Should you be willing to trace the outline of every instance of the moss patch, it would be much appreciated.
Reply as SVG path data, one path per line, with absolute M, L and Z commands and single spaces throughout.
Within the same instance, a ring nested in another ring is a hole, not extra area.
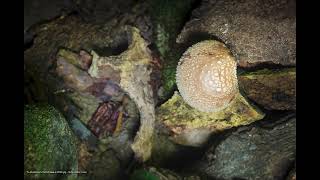
M 40 105 L 26 105 L 24 111 L 25 120 L 24 121 L 24 157 L 25 173 L 26 177 L 41 178 L 46 178 L 59 176 L 56 174 L 30 174 L 26 171 L 64 171 L 77 170 L 77 162 L 76 139 L 64 118 L 58 111 L 51 106 L 44 104 Z
M 152 20 L 154 24 L 155 29 L 154 34 L 154 41 L 159 52 L 163 60 L 163 72 L 162 70 L 164 92 L 164 96 L 168 95 L 172 91 L 175 86 L 175 71 L 177 63 L 182 53 L 181 49 L 177 48 L 175 40 L 180 31 L 184 24 L 185 19 L 187 18 L 188 14 L 192 7 L 192 3 L 194 3 L 194 0 L 177 0 L 173 1 L 169 0 L 152 0 L 151 3 L 151 13 Z

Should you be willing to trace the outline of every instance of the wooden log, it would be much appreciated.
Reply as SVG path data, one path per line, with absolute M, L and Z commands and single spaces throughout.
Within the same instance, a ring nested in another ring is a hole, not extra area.
M 136 137 L 132 146 L 137 158 L 143 161 L 147 160 L 150 156 L 151 141 L 155 118 L 155 113 L 154 109 L 156 100 L 157 88 L 161 79 L 155 77 L 159 76 L 158 63 L 153 57 L 152 53 L 148 48 L 148 44 L 142 37 L 139 30 L 135 27 L 115 24 L 104 31 L 102 26 L 94 25 L 83 22 L 76 17 L 72 16 L 64 19 L 59 19 L 49 23 L 40 28 L 38 33 L 39 35 L 35 40 L 35 45 L 25 52 L 25 58 L 26 74 L 35 79 L 34 86 L 39 86 L 35 89 L 42 95 L 36 98 L 40 101 L 48 101 L 53 104 L 70 119 L 76 118 L 81 120 L 99 138 L 103 138 L 114 133 L 118 124 L 118 132 L 120 127 L 117 122 L 125 119 L 136 118 L 140 115 L 141 127 Z M 129 110 L 127 101 L 133 101 L 137 106 L 138 111 L 133 111 Z M 127 116 L 121 116 L 121 120 L 118 117 L 123 114 L 127 114 Z

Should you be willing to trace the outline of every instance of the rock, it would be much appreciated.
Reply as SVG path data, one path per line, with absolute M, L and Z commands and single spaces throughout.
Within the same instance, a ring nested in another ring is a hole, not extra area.
M 92 154 L 92 157 L 88 163 L 86 169 L 87 173 L 83 176 L 87 178 L 85 179 L 103 179 L 108 180 L 119 179 L 119 178 L 121 174 L 120 162 L 119 161 L 112 150 L 107 150 L 103 151 L 98 151 Z
M 291 114 L 274 122 L 259 126 L 255 125 L 248 127 L 240 128 L 232 133 L 215 146 L 212 146 L 207 152 L 203 161 L 198 164 L 194 163 L 194 168 L 207 175 L 212 178 L 223 179 L 255 179 L 276 180 L 284 179 L 295 161 L 296 147 L 296 120 L 295 116 Z
M 59 176 L 62 174 L 40 173 L 31 173 L 31 171 L 78 171 L 77 155 L 76 138 L 62 115 L 51 106 L 44 104 L 39 105 L 26 105 L 24 111 L 24 152 L 25 178 L 54 178 Z
M 86 144 L 87 147 L 91 149 L 95 149 L 97 146 L 99 142 L 99 139 L 77 118 L 73 118 L 70 122 L 70 127 L 76 136 L 77 136 L 81 143 L 78 147 L 79 157 L 79 169 L 81 169 L 80 166 L 82 166 L 80 162 L 82 157 L 80 156 L 82 156 L 80 152 L 81 152 L 82 147 L 83 144 Z M 86 152 L 84 151 L 82 151 L 82 152 Z
M 136 2 L 134 6 L 128 6 L 132 9 L 131 10 L 124 13 L 123 19 L 119 20 L 122 23 L 126 25 L 130 24 L 139 29 L 141 35 L 145 41 L 149 44 L 153 42 L 153 32 L 154 30 L 153 25 L 151 21 L 150 12 L 149 3 L 147 3 L 143 1 L 138 1 L 140 2 Z
M 24 30 L 26 31 L 32 26 L 38 23 L 52 19 L 59 16 L 60 15 L 64 14 L 69 13 L 74 9 L 72 5 L 72 0 L 59 0 L 55 1 L 45 0 L 27 0 L 25 1 L 24 2 Z
M 79 171 L 83 171 L 83 172 L 87 171 L 87 168 L 89 164 L 91 159 L 92 159 L 93 154 L 90 150 L 90 148 L 87 143 L 81 142 L 78 147 L 78 163 Z M 82 177 L 86 175 L 80 174 L 79 177 Z
M 160 166 L 165 164 L 167 161 L 171 161 L 174 156 L 178 154 L 179 150 L 179 146 L 178 146 L 168 139 L 168 136 L 165 136 L 161 134 L 155 133 L 154 135 L 153 142 L 152 155 L 150 159 L 150 161 L 154 164 L 160 165 Z
M 32 43 L 34 36 L 34 35 L 30 33 L 24 32 L 24 49 L 25 49 L 29 48 L 32 44 Z
M 88 143 L 82 142 L 79 146 L 79 171 L 84 173 L 79 174 L 78 178 L 81 179 L 107 179 L 105 180 L 121 179 L 120 176 L 122 171 L 120 167 L 122 165 L 121 164 L 114 151 L 108 147 L 98 148 L 93 149 L 89 145 Z
M 58 59 L 63 59 L 67 61 L 69 63 L 85 71 L 88 70 L 92 62 L 92 56 L 87 52 L 83 50 L 80 51 L 79 54 L 67 50 L 62 48 L 58 51 L 57 56 Z
M 217 39 L 228 45 L 238 61 L 238 65 L 242 67 L 248 67 L 255 66 L 262 63 L 269 63 L 290 66 L 295 66 L 296 62 L 296 15 L 295 10 L 296 4 L 296 0 L 285 0 L 277 1 L 259 0 L 255 1 L 247 0 L 236 2 L 231 0 L 223 1 L 210 0 L 202 2 L 201 6 L 194 11 L 191 20 L 187 22 L 176 41 L 181 44 L 193 44 L 197 41 L 208 39 Z
M 110 21 L 110 19 L 119 17 L 121 15 L 126 13 L 131 10 L 129 9 L 136 4 L 136 1 L 130 1 L 120 0 L 116 1 L 108 0 L 97 0 L 93 1 L 87 0 L 77 0 L 79 1 L 74 1 L 74 6 L 78 7 L 77 8 L 77 11 L 82 18 L 86 21 L 91 22 L 97 24 L 101 24 L 107 22 L 105 21 Z
M 30 48 L 28 47 L 32 46 L 33 40 L 36 35 L 35 33 L 29 31 L 29 29 L 36 25 L 57 17 L 65 15 L 71 13 L 75 9 L 73 5 L 72 4 L 72 0 L 59 0 L 55 1 L 45 0 L 27 0 L 25 1 L 24 2 L 24 45 L 25 49 Z
M 73 115 L 77 117 L 79 119 L 84 123 L 87 124 L 88 122 L 91 118 L 93 114 L 97 109 L 98 108 L 100 103 L 101 103 L 101 100 L 87 93 L 83 93 L 75 91 L 74 92 L 68 93 L 67 92 L 66 97 L 72 101 L 72 107 L 69 107 L 70 111 L 72 111 Z M 76 108 L 72 108 L 73 106 L 78 107 Z
M 232 103 L 226 108 L 220 111 L 208 113 L 199 111 L 191 107 L 183 101 L 182 97 L 176 91 L 172 98 L 160 106 L 157 110 L 157 121 L 163 123 L 166 127 L 172 131 L 173 135 L 173 139 L 176 143 L 185 145 L 196 146 L 200 146 L 204 144 L 212 133 L 221 131 L 232 127 L 236 127 L 242 125 L 246 125 L 258 120 L 262 119 L 264 117 L 264 113 L 257 108 L 249 104 L 246 100 L 241 94 L 237 93 Z
M 196 151 L 190 152 L 195 149 L 191 148 L 193 147 L 188 147 L 182 146 L 173 142 L 173 141 L 168 138 L 168 135 L 163 132 L 162 128 L 157 125 L 157 130 L 155 134 L 154 133 L 153 142 L 152 155 L 149 161 L 148 162 L 155 166 L 170 168 L 174 167 L 180 163 L 178 162 L 185 161 L 193 152 L 197 152 Z
M 132 180 L 200 180 L 200 177 L 196 175 L 180 175 L 174 172 L 167 169 L 151 167 L 150 167 L 143 169 L 139 169 L 133 172 L 133 173 L 130 178 Z
M 267 69 L 244 73 L 238 76 L 239 84 L 240 87 L 243 91 L 246 96 L 251 100 L 269 110 L 296 110 L 296 73 L 295 68 L 287 68 L 289 69 L 275 70 L 269 70 Z
M 76 89 L 80 91 L 83 91 L 93 85 L 94 82 L 92 78 L 90 76 L 89 77 L 87 72 L 80 69 L 70 63 L 65 59 L 60 57 L 58 57 L 57 62 L 57 66 L 56 70 L 58 75 L 61 77 L 63 77 L 63 81 L 70 87 L 74 89 Z
M 70 68 L 64 70 L 74 70 L 75 74 L 77 72 L 82 76 L 77 79 L 80 81 L 73 81 L 77 86 L 76 82 L 83 87 L 87 87 L 85 84 L 81 84 L 81 80 L 85 80 L 92 81 L 88 79 L 83 79 L 85 72 L 83 69 L 78 70 L 73 68 L 74 64 L 70 63 L 70 54 L 77 52 L 78 56 L 82 58 L 80 51 L 85 50 L 88 52 L 96 46 L 101 47 L 110 46 L 112 41 L 109 35 L 113 25 L 110 25 L 110 29 L 105 29 L 102 30 L 101 26 L 84 23 L 79 17 L 71 15 L 63 18 L 58 18 L 52 21 L 36 26 L 31 29 L 32 33 L 37 34 L 31 47 L 24 51 L 25 81 L 33 82 L 27 87 L 27 91 L 31 91 L 30 94 L 36 94 L 38 95 L 33 97 L 36 101 L 49 102 L 52 104 L 62 112 L 63 108 L 61 104 L 52 103 L 52 101 L 67 101 L 68 98 L 64 97 L 62 92 L 57 96 L 52 95 L 57 91 L 66 86 L 64 85 L 54 69 L 56 69 L 57 55 L 59 51 L 58 58 L 63 60 L 63 64 L 59 64 Z M 67 48 L 69 54 L 61 53 L 61 51 L 66 51 Z M 67 102 L 63 102 L 63 104 L 70 104 Z M 66 71 L 62 71 L 61 73 L 66 73 Z M 62 99 L 57 100 L 60 96 Z

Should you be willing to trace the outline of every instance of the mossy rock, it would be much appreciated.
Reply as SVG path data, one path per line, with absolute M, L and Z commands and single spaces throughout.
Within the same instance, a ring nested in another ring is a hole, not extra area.
M 26 180 L 30 178 L 35 179 L 43 178 L 47 179 L 62 178 L 67 178 L 68 174 L 68 171 L 77 171 L 77 161 L 76 138 L 72 132 L 63 116 L 52 106 L 45 104 L 39 105 L 26 105 L 24 111 L 24 156 L 25 176 Z M 47 174 L 46 172 L 40 173 L 27 173 L 32 171 L 49 171 Z M 55 171 L 65 171 L 66 174 L 51 173 L 49 173 Z

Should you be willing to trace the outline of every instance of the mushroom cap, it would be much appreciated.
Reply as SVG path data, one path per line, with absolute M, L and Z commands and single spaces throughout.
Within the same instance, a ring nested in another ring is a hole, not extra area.
M 187 51 L 181 57 L 177 67 L 176 78 L 177 86 L 182 97 L 190 106 L 204 112 L 215 112 L 226 108 L 234 98 L 238 92 L 237 71 L 237 64 L 235 59 L 229 50 L 223 43 L 213 40 L 206 40 L 198 43 L 187 49 Z

